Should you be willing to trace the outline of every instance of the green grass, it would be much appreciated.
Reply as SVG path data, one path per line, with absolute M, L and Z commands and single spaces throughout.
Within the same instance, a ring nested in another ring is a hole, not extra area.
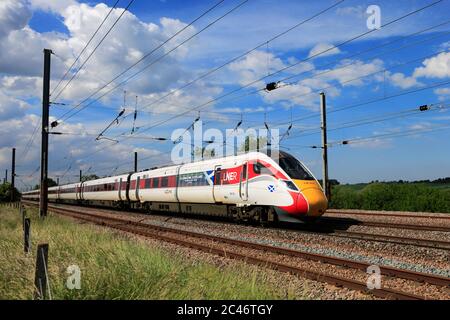
M 450 190 L 446 184 L 434 185 L 427 183 L 372 183 L 368 184 L 346 185 L 333 186 L 330 207 L 338 209 L 354 209 L 377 210 L 400 211 L 435 212 L 443 212 L 450 213 Z
M 49 257 L 48 268 L 53 299 L 271 299 L 302 298 L 300 294 L 287 290 L 275 289 L 260 271 L 251 266 L 241 264 L 221 267 L 185 258 L 152 246 L 143 240 L 139 240 L 99 227 L 86 224 L 79 224 L 67 219 L 51 215 L 44 221 L 40 220 L 35 212 L 31 212 L 31 228 L 32 252 L 28 254 L 23 253 L 23 233 L 18 210 L 0 206 L 0 299 L 32 299 L 34 287 L 35 252 L 38 243 L 49 243 Z M 68 275 L 66 271 L 67 267 L 74 264 L 81 268 L 81 290 L 68 290 L 65 285 Z

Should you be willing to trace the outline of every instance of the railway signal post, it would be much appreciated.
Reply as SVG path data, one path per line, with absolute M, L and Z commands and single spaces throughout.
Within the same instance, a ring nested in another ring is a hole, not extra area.
M 323 180 L 322 178 L 323 189 L 329 202 L 331 197 L 329 188 L 328 177 L 328 164 L 327 141 L 327 134 L 326 111 L 326 97 L 324 92 L 320 92 L 321 104 L 321 119 L 322 141 L 322 146 L 323 168 Z
M 14 148 L 12 148 L 12 167 L 11 178 L 10 201 L 13 202 L 15 201 L 15 191 L 14 193 L 15 185 L 15 155 L 16 149 Z
M 52 51 L 49 49 L 44 49 L 44 64 L 43 85 L 42 120 L 42 129 L 41 133 L 42 137 L 41 142 L 41 172 L 40 195 L 40 205 L 39 214 L 41 218 L 47 217 L 48 201 L 48 143 L 49 117 L 50 95 L 50 73 L 51 57 Z

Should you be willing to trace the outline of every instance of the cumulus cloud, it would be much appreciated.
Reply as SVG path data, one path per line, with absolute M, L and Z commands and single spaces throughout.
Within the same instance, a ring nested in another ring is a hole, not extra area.
M 410 77 L 402 73 L 389 74 L 389 78 L 394 86 L 400 87 L 403 89 L 419 86 L 422 84 L 418 79 L 441 79 L 450 77 L 450 52 L 443 52 L 439 54 L 430 58 L 426 59 L 422 62 L 422 66 L 415 68 Z
M 403 89 L 407 89 L 413 87 L 414 87 L 420 84 L 414 76 L 408 77 L 401 73 L 396 73 L 388 76 L 394 85 Z
M 0 89 L 0 119 L 5 120 L 9 120 L 13 118 L 18 117 L 24 116 L 26 110 L 30 107 L 29 104 L 24 101 L 15 98 L 7 95 Z M 5 132 L 4 138 L 10 138 L 10 136 Z
M 423 66 L 415 69 L 413 76 L 417 78 L 418 77 L 433 78 L 443 78 L 450 77 L 450 52 L 443 52 L 438 55 L 434 57 L 427 59 L 423 61 Z
M 1 148 L 0 167 L 9 167 L 10 147 L 16 146 L 21 157 L 19 161 L 23 171 L 35 170 L 35 166 L 39 161 L 39 145 L 40 135 L 36 134 L 29 153 L 22 155 L 34 131 L 39 125 L 39 116 L 29 113 L 33 107 L 29 101 L 40 101 L 42 92 L 42 48 L 51 48 L 56 55 L 52 56 L 52 88 L 78 55 L 110 9 L 106 4 L 98 4 L 93 6 L 72 1 L 20 0 L 1 0 L 0 5 L 0 143 Z M 164 17 L 154 23 L 141 21 L 133 14 L 127 11 L 122 18 L 61 97 L 75 101 L 84 98 L 127 67 L 135 62 L 186 25 L 181 20 Z M 116 165 L 130 159 L 134 150 L 138 150 L 140 157 L 150 157 L 146 162 L 149 166 L 152 161 L 168 161 L 169 157 L 159 156 L 152 160 L 151 156 L 161 154 L 153 148 L 136 147 L 132 140 L 128 143 L 115 145 L 108 141 L 95 142 L 95 137 L 86 133 L 88 127 L 91 133 L 97 133 L 103 129 L 105 123 L 96 119 L 88 119 L 82 123 L 61 123 L 57 131 L 77 134 L 67 134 L 59 136 L 51 136 L 50 150 L 51 154 L 49 166 L 52 175 L 62 175 L 73 161 L 71 171 L 97 164 L 96 172 L 107 174 L 112 172 L 101 171 L 102 167 Z M 183 63 L 190 50 L 190 42 L 149 68 L 125 87 L 130 95 L 139 94 L 141 101 L 153 100 L 165 94 L 169 88 L 181 83 L 190 77 Z M 186 109 L 186 103 L 194 104 L 211 99 L 215 95 L 221 92 L 221 88 L 207 85 L 199 81 L 193 89 L 197 90 L 193 94 L 181 92 L 166 101 L 175 105 L 166 109 L 159 106 L 158 111 L 166 111 L 179 112 Z M 68 35 L 54 32 L 39 33 L 27 26 L 34 10 L 43 10 L 56 14 L 62 18 L 62 23 L 67 27 Z M 149 57 L 146 63 L 156 60 L 195 32 L 195 27 L 189 27 L 185 32 Z M 109 18 L 93 43 L 96 44 L 122 12 L 124 8 L 118 8 L 113 10 Z M 95 45 L 91 45 L 82 56 L 80 61 L 84 61 Z M 31 183 L 37 177 L 24 177 L 25 182 Z M 125 79 L 138 69 L 135 69 L 125 75 Z M 122 95 L 119 89 L 115 96 Z M 100 150 L 109 144 L 108 149 Z M 139 64 L 139 68 L 146 64 Z M 124 169 L 119 168 L 117 173 Z
M 267 75 L 272 72 L 279 70 L 285 67 L 286 65 L 281 59 L 276 57 L 273 53 L 269 53 L 262 51 L 257 50 L 249 54 L 242 59 L 233 63 L 229 65 L 229 69 L 234 72 L 236 72 L 239 76 L 238 82 L 242 85 L 246 85 L 246 84 L 261 78 Z M 263 82 L 254 85 L 260 87 Z
M 334 46 L 330 44 L 326 43 L 319 43 L 310 50 L 308 57 L 310 57 L 315 56 L 320 54 L 320 57 L 322 57 L 334 55 L 339 54 L 341 51 L 337 48 L 333 48 Z
M 38 9 L 45 11 L 49 11 L 57 13 L 61 13 L 67 8 L 72 5 L 75 5 L 77 2 L 74 0 L 56 0 L 58 1 L 50 0 L 29 0 L 32 8 L 35 10 Z

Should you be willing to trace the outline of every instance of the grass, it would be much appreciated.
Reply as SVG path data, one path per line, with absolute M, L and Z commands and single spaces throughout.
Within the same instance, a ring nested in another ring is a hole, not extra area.
M 28 209 L 28 213 L 31 219 L 32 252 L 26 255 L 23 251 L 23 234 L 20 216 L 17 209 L 0 206 L 0 299 L 32 299 L 34 287 L 35 252 L 38 243 L 49 243 L 49 257 L 48 266 L 51 291 L 53 299 L 272 299 L 301 298 L 298 293 L 274 288 L 261 272 L 256 268 L 242 264 L 220 267 L 182 257 L 155 247 L 144 241 L 128 237 L 122 234 L 88 224 L 80 224 L 64 218 L 51 215 L 44 221 L 40 220 L 35 211 Z M 65 284 L 69 275 L 65 272 L 70 265 L 78 265 L 81 271 L 81 290 L 69 290 Z

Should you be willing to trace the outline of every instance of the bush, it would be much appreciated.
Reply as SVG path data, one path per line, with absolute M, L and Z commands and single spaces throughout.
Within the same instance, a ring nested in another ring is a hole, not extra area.
M 398 183 L 372 183 L 359 190 L 355 190 L 348 186 L 335 186 L 332 191 L 332 200 L 330 204 L 330 208 L 341 209 L 354 209 L 375 210 L 398 211 L 412 211 L 435 212 L 450 212 L 450 190 L 440 189 L 431 187 L 424 184 Z

